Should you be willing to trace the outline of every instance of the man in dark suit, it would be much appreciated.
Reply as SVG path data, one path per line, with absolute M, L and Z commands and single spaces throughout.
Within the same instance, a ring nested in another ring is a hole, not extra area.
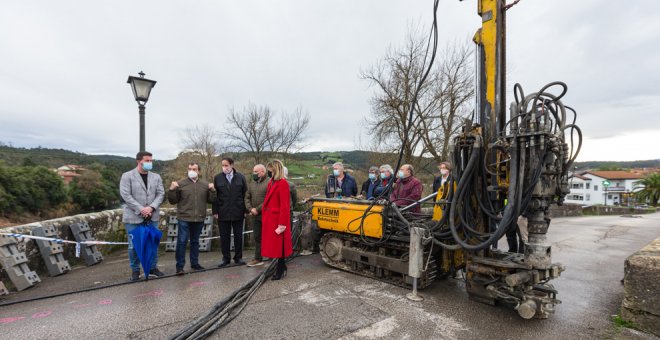
M 229 264 L 231 259 L 230 246 L 230 241 L 232 230 L 234 235 L 234 262 L 239 265 L 244 265 L 245 263 L 242 259 L 242 250 L 243 224 L 246 212 L 245 201 L 245 196 L 248 187 L 245 177 L 234 169 L 234 160 L 229 157 L 224 157 L 222 161 L 223 172 L 215 176 L 214 181 L 214 186 L 217 193 L 217 198 L 213 206 L 213 215 L 218 221 L 220 235 L 221 249 L 223 258 L 218 267 L 223 267 Z
M 130 265 L 132 270 L 131 281 L 137 281 L 140 276 L 140 265 L 137 253 L 132 244 L 131 238 L 129 233 L 146 220 L 150 220 L 158 226 L 159 220 L 159 208 L 164 199 L 164 189 L 161 177 L 157 174 L 151 171 L 153 166 L 151 153 L 144 151 L 139 151 L 136 156 L 136 160 L 137 164 L 136 168 L 123 174 L 120 181 L 120 194 L 123 201 L 123 222 L 129 237 L 128 244 Z M 143 268 L 145 275 L 161 277 L 165 275 L 157 268 L 158 257 L 157 252 L 150 268 Z

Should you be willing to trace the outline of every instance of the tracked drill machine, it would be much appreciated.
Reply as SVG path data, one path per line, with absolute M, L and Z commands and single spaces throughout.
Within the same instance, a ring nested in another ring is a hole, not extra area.
M 462 270 L 470 297 L 481 302 L 492 304 L 500 302 L 513 306 L 522 318 L 547 318 L 559 302 L 557 292 L 549 281 L 560 276 L 565 266 L 552 262 L 551 247 L 546 238 L 550 221 L 549 210 L 552 204 L 561 205 L 568 191 L 568 170 L 580 149 L 581 133 L 575 122 L 575 112 L 560 101 L 567 91 L 566 85 L 560 82 L 549 83 L 537 92 L 526 95 L 519 83 L 514 86 L 514 101 L 507 110 L 505 104 L 505 22 L 507 6 L 503 0 L 478 0 L 478 11 L 483 23 L 473 38 L 478 47 L 477 94 L 476 114 L 473 121 L 467 121 L 453 143 L 452 160 L 454 168 L 448 192 L 434 193 L 406 207 L 399 207 L 389 202 L 389 197 L 379 197 L 373 200 L 311 198 L 310 229 L 316 234 L 323 261 L 331 266 L 405 287 L 424 288 L 437 279 Z M 497 243 L 507 232 L 518 228 L 517 221 L 522 214 L 527 217 L 529 234 L 524 253 L 510 253 L 497 249 Z M 417 204 L 433 208 L 433 213 L 414 214 L 408 211 Z

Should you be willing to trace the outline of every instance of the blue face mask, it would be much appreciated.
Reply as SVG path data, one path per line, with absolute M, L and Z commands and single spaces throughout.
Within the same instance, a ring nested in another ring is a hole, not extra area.
M 385 172 L 381 172 L 383 173 L 380 173 L 380 178 L 382 179 L 386 179 L 387 177 L 387 176 Z
M 399 172 L 398 170 L 397 177 L 402 179 L 404 178 L 404 174 L 403 171 L 400 170 Z
M 376 178 L 376 174 L 372 173 L 369 173 L 369 179 L 371 180 L 375 180 Z
M 340 175 L 340 171 L 338 170 L 333 170 L 333 175 L 336 177 Z
M 153 163 L 151 162 L 144 162 L 142 165 L 143 170 L 147 171 L 151 171 L 153 168 Z

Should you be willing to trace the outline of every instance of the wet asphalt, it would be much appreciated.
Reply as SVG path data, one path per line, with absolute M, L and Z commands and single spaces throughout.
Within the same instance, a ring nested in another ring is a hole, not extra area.
M 507 339 L 658 339 L 650 335 L 616 327 L 611 318 L 618 312 L 623 296 L 623 279 L 624 259 L 660 235 L 660 213 L 638 217 L 605 216 L 558 218 L 552 221 L 548 236 L 553 245 L 553 262 L 562 262 L 568 269 L 553 283 L 562 301 L 553 316 L 545 320 L 523 320 L 509 307 L 484 305 L 469 299 L 462 280 L 452 278 L 440 280 L 420 292 L 423 302 L 413 302 L 406 298 L 407 290 L 331 268 L 323 264 L 318 254 L 296 258 L 289 265 L 287 276 L 281 281 L 265 281 L 242 313 L 228 325 L 214 334 L 212 338 L 319 339 L 461 339 L 472 338 Z M 161 253 L 160 267 L 168 277 L 126 284 L 130 272 L 125 251 L 105 258 L 103 263 L 90 267 L 77 267 L 68 274 L 53 278 L 43 277 L 39 286 L 1 298 L 0 305 L 30 299 L 34 300 L 0 307 L 0 339 L 40 339 L 93 337 L 99 339 L 137 338 L 142 339 L 166 339 L 209 310 L 216 303 L 257 275 L 265 268 L 240 266 L 189 273 L 174 277 L 174 253 Z M 220 260 L 219 252 L 202 253 L 201 264 L 210 269 Z M 57 297 L 47 297 L 54 294 L 65 294 Z M 89 291 L 66 294 L 84 289 Z

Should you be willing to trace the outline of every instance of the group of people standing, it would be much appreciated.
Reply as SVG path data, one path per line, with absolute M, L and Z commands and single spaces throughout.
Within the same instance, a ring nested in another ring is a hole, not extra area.
M 284 259 L 292 254 L 291 223 L 292 197 L 295 197 L 295 186 L 286 180 L 286 169 L 280 160 L 274 160 L 266 165 L 257 164 L 253 169 L 250 185 L 244 176 L 234 168 L 234 159 L 226 157 L 222 159 L 222 172 L 216 175 L 211 183 L 200 177 L 201 166 L 197 163 L 189 163 L 186 178 L 171 183 L 167 192 L 167 198 L 170 203 L 177 205 L 178 232 L 175 256 L 176 260 L 176 273 L 180 275 L 184 274 L 186 245 L 190 241 L 190 266 L 192 270 L 205 270 L 199 263 L 199 240 L 206 215 L 207 203 L 211 203 L 213 217 L 218 220 L 220 235 L 222 259 L 218 267 L 228 266 L 231 260 L 230 245 L 232 230 L 234 235 L 234 264 L 239 265 L 247 264 L 242 260 L 243 228 L 245 216 L 250 216 L 256 243 L 255 256 L 247 265 L 254 266 L 263 264 L 263 256 L 277 260 L 277 265 L 273 280 L 278 280 L 285 276 L 287 268 Z M 127 233 L 149 222 L 158 224 L 160 213 L 160 206 L 166 197 L 161 177 L 153 171 L 152 154 L 142 150 L 136 156 L 137 167 L 123 174 L 120 181 L 120 194 L 123 201 L 123 220 Z M 132 272 L 131 280 L 136 281 L 140 279 L 140 264 L 129 233 L 129 259 Z M 149 268 L 143 268 L 144 274 L 157 277 L 166 275 L 157 268 L 158 259 L 156 255 Z
M 327 198 L 357 197 L 369 200 L 388 197 L 390 201 L 400 207 L 404 207 L 413 204 L 421 199 L 423 190 L 423 184 L 414 174 L 414 167 L 410 164 L 405 164 L 400 167 L 395 176 L 393 169 L 389 164 L 384 164 L 379 167 L 373 166 L 369 168 L 368 174 L 368 178 L 361 187 L 359 196 L 355 179 L 346 172 L 342 163 L 338 162 L 333 164 L 333 174 L 329 175 L 325 187 L 325 194 Z M 444 184 L 449 177 L 449 172 L 443 173 L 442 169 L 449 169 L 449 163 L 444 162 L 439 165 L 442 174 L 434 182 L 434 192 L 439 191 L 436 186 L 436 182 L 440 183 L 439 186 Z M 419 213 L 422 207 L 418 204 L 410 208 L 411 213 Z
M 244 265 L 242 248 L 243 244 L 243 228 L 246 216 L 252 226 L 255 242 L 255 255 L 247 266 L 258 266 L 264 264 L 264 257 L 278 260 L 273 280 L 278 280 L 286 275 L 287 267 L 284 259 L 292 254 L 291 222 L 292 208 L 297 200 L 295 185 L 287 180 L 287 169 L 280 160 L 274 160 L 266 165 L 258 164 L 253 167 L 250 182 L 234 168 L 234 160 L 229 157 L 222 158 L 222 172 L 216 175 L 211 183 L 200 177 L 201 166 L 195 162 L 188 164 L 187 177 L 171 183 L 166 194 L 160 175 L 153 172 L 152 153 L 143 151 L 136 154 L 136 167 L 122 175 L 120 182 L 120 192 L 123 203 L 123 222 L 129 235 L 129 260 L 132 271 L 131 280 L 137 281 L 140 276 L 140 263 L 129 233 L 147 222 L 158 224 L 161 204 L 167 195 L 168 202 L 177 206 L 178 233 L 176 248 L 176 274 L 184 274 L 186 245 L 190 243 L 190 269 L 195 270 L 205 270 L 199 263 L 199 241 L 207 210 L 207 204 L 211 204 L 213 217 L 218 221 L 222 258 L 217 267 L 225 267 L 231 263 L 231 235 L 233 231 L 234 254 L 233 260 L 236 265 Z M 392 167 L 387 164 L 369 167 L 368 178 L 362 185 L 359 194 L 356 180 L 345 169 L 341 161 L 332 165 L 333 172 L 327 179 L 324 192 L 327 198 L 357 197 L 369 200 L 388 197 L 390 201 L 400 207 L 408 206 L 411 213 L 418 213 L 422 210 L 419 204 L 410 206 L 422 198 L 423 184 L 415 175 L 413 165 L 403 164 L 395 174 Z M 433 181 L 433 192 L 437 192 L 436 202 L 447 199 L 451 177 L 451 165 L 447 162 L 441 162 L 438 167 L 440 174 Z M 145 275 L 160 277 L 165 275 L 157 267 L 157 253 L 149 268 L 143 268 Z M 518 244 L 515 232 L 508 235 L 511 252 L 522 251 L 523 240 Z M 433 218 L 441 218 L 442 211 L 436 205 Z M 521 237 L 527 236 L 525 227 Z

